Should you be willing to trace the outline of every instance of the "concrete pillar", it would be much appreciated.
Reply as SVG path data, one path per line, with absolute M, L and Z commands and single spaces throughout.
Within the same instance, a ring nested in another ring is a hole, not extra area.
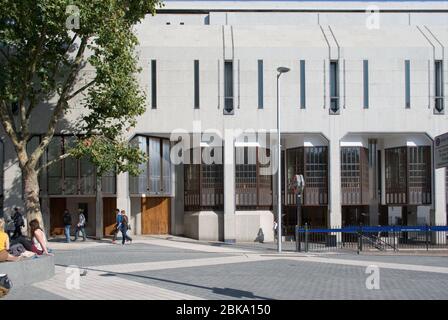
M 337 137 L 332 137 L 329 144 L 329 201 L 328 224 L 329 227 L 336 227 L 342 225 L 341 198 L 341 190 L 340 157 L 340 139 Z
M 139 235 L 143 234 L 142 233 L 142 225 L 141 220 L 142 222 L 141 216 L 142 208 L 141 206 L 142 202 L 142 198 L 140 197 L 132 197 L 130 203 L 131 201 L 131 223 L 133 220 L 134 224 L 134 230 L 131 230 L 132 234 Z
M 103 238 L 104 234 L 103 233 L 104 228 L 103 227 L 103 208 L 102 187 L 102 180 L 99 176 L 97 179 L 96 206 L 96 210 L 95 229 L 95 239 L 99 239 Z
M 182 163 L 178 165 L 174 166 L 174 180 L 175 181 L 174 188 L 174 198 L 172 198 L 171 223 L 171 234 L 176 235 L 180 235 L 184 234 L 184 167 Z
M 47 197 L 49 196 L 45 196 L 41 198 L 41 208 L 42 216 L 45 228 L 45 231 L 47 238 L 50 236 L 50 222 L 51 224 L 50 217 L 50 199 Z M 29 226 L 26 227 L 29 229 Z M 29 223 L 29 221 L 26 222 Z
M 121 210 L 125 209 L 129 216 L 130 216 L 130 206 L 129 185 L 129 177 L 128 173 L 122 173 L 117 175 L 117 207 Z
M 235 206 L 235 176 L 234 153 L 234 137 L 226 137 L 224 144 L 224 241 L 232 243 L 236 241 L 236 229 Z
M 378 156 L 377 154 L 378 150 L 378 145 L 376 139 L 369 139 L 369 185 L 369 224 L 374 226 L 379 224 L 379 207 L 378 202 L 379 204 L 378 193 Z
M 447 203 L 446 194 L 446 175 L 445 170 L 447 168 L 435 169 L 435 181 L 434 186 L 435 184 L 434 197 L 434 209 L 431 213 L 431 224 L 440 225 L 447 225 L 447 216 L 446 207 Z
M 116 192 L 117 198 L 117 208 L 121 210 L 125 210 L 131 220 L 131 226 L 132 224 L 132 218 L 133 214 L 131 210 L 131 204 L 129 190 L 129 174 L 127 173 L 121 173 L 117 175 L 117 188 Z M 133 232 L 131 229 L 131 233 Z M 134 229 L 136 228 L 135 226 Z

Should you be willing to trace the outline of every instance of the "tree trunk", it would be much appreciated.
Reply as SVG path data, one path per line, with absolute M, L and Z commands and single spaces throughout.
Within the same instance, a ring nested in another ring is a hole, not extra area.
M 40 226 L 44 231 L 44 224 L 42 215 L 41 210 L 39 198 L 39 189 L 40 191 L 38 175 L 37 171 L 33 168 L 26 167 L 22 169 L 22 173 L 24 180 L 24 201 L 27 221 L 28 223 L 36 218 L 39 222 Z

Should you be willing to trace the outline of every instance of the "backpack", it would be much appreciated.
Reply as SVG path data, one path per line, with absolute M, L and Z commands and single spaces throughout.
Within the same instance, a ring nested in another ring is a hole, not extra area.
M 1 298 L 7 295 L 12 287 L 12 283 L 7 274 L 0 274 L 0 298 Z
M 122 217 L 123 221 L 122 219 L 122 224 L 124 224 L 129 231 L 130 229 L 129 221 L 127 216 L 124 216 Z

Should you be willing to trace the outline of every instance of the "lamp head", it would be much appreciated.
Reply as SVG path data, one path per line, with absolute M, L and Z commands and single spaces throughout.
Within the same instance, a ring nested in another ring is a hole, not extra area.
M 286 73 L 290 71 L 290 68 L 284 67 L 278 67 L 277 70 L 279 74 L 281 74 Z

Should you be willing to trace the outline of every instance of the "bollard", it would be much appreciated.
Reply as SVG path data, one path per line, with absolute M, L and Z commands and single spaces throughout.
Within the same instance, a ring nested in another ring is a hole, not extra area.
M 305 223 L 305 252 L 308 252 L 308 223 Z
M 296 225 L 295 230 L 296 247 L 296 251 L 299 252 L 300 252 L 300 242 L 299 233 L 298 229 L 299 231 L 299 227 L 300 226 Z
M 363 248 L 362 247 L 362 225 L 359 226 L 358 235 L 358 255 L 361 252 Z

